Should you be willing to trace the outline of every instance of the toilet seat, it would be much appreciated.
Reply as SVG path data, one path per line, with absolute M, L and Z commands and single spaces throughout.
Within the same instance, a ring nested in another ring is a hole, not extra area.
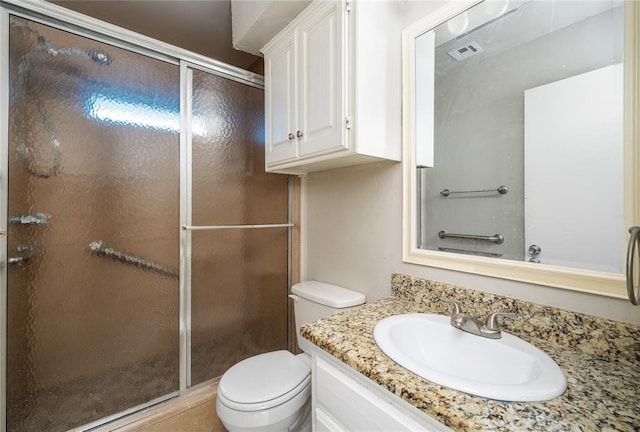
M 263 409 L 255 411 L 243 411 L 231 408 L 226 404 L 230 403 L 219 393 L 216 403 L 216 411 L 218 416 L 227 430 L 232 431 L 277 431 L 279 432 L 289 430 L 293 426 L 297 424 L 303 423 L 309 414 L 311 403 L 311 387 L 310 382 L 304 389 L 287 401 L 277 406 L 267 409 Z
M 309 365 L 286 350 L 282 350 L 258 355 L 241 361 L 228 370 L 221 378 L 218 388 L 218 396 L 221 402 L 230 409 L 247 412 L 269 409 L 284 404 L 309 388 L 311 380 L 311 371 Z

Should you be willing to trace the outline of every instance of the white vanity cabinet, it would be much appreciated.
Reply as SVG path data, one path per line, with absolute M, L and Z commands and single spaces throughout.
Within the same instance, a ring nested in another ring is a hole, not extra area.
M 315 432 L 370 431 L 450 431 L 452 430 L 438 422 L 358 373 L 329 355 L 317 349 L 311 349 L 312 357 L 312 420 Z
M 263 48 L 265 64 L 265 146 L 267 171 L 294 174 L 384 160 L 400 160 L 401 116 L 401 2 L 381 2 L 316 0 Z

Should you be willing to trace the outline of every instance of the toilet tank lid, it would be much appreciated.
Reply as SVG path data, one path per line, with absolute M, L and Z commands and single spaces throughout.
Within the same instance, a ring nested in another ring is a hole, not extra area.
M 316 281 L 305 281 L 293 285 L 291 290 L 294 294 L 311 301 L 327 306 L 335 308 L 347 308 L 363 304 L 367 301 L 365 295 L 361 293 L 335 285 Z

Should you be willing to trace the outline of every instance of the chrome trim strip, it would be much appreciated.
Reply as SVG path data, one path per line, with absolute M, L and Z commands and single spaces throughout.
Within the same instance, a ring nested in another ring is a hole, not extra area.
M 192 102 L 192 72 L 185 61 L 180 63 L 181 95 L 180 103 L 181 123 L 180 146 L 180 222 L 181 226 L 190 224 L 192 219 L 192 145 L 191 124 Z M 191 385 L 191 260 L 191 232 L 180 229 L 181 258 L 180 267 L 181 271 L 180 286 L 180 389 L 182 393 Z
M 300 263 L 299 276 L 301 281 L 307 280 L 307 250 L 306 250 L 308 241 L 307 222 L 308 221 L 307 214 L 307 176 L 303 174 L 300 178 L 300 218 L 299 222 L 300 226 Z
M 184 59 L 188 62 L 188 66 L 192 69 L 223 77 L 239 83 L 247 85 L 261 89 L 264 89 L 264 80 L 263 76 L 247 71 L 240 69 L 242 71 L 251 74 L 255 75 L 255 79 L 250 81 L 246 80 L 244 77 L 240 77 L 236 75 L 231 74 L 226 71 L 215 68 L 215 69 L 208 66 L 206 64 L 194 62 L 193 59 Z
M 288 214 L 289 228 L 287 231 L 287 246 L 288 250 L 287 257 L 287 294 L 290 295 L 293 281 L 293 239 L 294 235 L 293 231 L 294 223 L 293 225 L 294 202 L 295 197 L 294 194 L 294 181 L 292 176 L 288 176 Z M 294 312 L 292 304 L 287 296 L 287 346 L 290 351 L 294 352 L 295 345 L 293 335 L 295 330 Z
M 0 8 L 0 231 L 6 235 L 0 235 L 0 382 L 3 386 L 0 390 L 0 431 L 6 431 L 7 411 L 7 388 L 6 384 L 7 370 L 7 306 L 8 274 L 7 257 L 8 240 L 6 234 L 8 230 L 8 162 L 9 134 L 8 130 L 9 96 L 9 15 L 6 10 Z

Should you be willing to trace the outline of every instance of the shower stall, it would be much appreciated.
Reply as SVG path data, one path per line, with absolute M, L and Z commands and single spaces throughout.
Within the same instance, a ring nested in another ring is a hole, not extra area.
M 262 80 L 260 76 L 79 17 L 49 5 L 29 6 L 28 10 L 11 0 L 0 7 L 0 71 L 2 119 L 0 125 L 0 276 L 2 312 L 2 429 L 9 432 L 87 430 L 141 409 L 188 392 L 190 387 L 219 377 L 229 366 L 250 355 L 288 347 L 291 225 L 291 180 L 285 176 L 264 173 Z

